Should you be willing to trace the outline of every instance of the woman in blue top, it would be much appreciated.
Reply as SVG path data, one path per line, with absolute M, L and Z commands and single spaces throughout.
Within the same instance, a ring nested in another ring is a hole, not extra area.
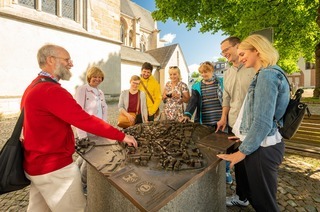
M 232 154 L 219 154 L 218 157 L 231 162 L 231 167 L 244 159 L 247 174 L 247 178 L 249 186 L 248 191 L 249 200 L 253 207 L 257 211 L 279 211 L 276 199 L 278 168 L 282 161 L 284 153 L 284 143 L 277 127 L 275 119 L 280 120 L 284 114 L 290 99 L 289 85 L 281 72 L 284 71 L 276 64 L 279 58 L 278 52 L 267 39 L 260 35 L 251 35 L 244 40 L 238 47 L 238 53 L 240 61 L 244 64 L 246 68 L 252 67 L 256 70 L 256 74 L 249 87 L 248 92 L 233 129 L 233 133 L 237 136 L 229 139 L 236 139 L 243 142 L 239 147 L 239 151 Z

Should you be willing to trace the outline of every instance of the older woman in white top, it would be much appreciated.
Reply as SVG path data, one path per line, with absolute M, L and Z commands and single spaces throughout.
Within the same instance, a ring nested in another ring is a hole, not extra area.
M 120 96 L 118 106 L 120 114 L 121 113 L 122 113 L 129 118 L 128 119 L 132 122 L 136 121 L 135 124 L 141 123 L 148 122 L 148 112 L 146 102 L 146 95 L 144 91 L 139 91 L 140 79 L 140 77 L 136 75 L 133 75 L 130 80 L 130 89 L 122 91 Z M 128 113 L 130 112 L 137 113 L 136 120 L 133 119 L 135 118 Z M 140 100 L 137 111 L 138 95 L 139 97 L 139 102 Z
M 104 79 L 104 74 L 100 68 L 96 67 L 91 67 L 87 72 L 86 76 L 87 84 L 78 87 L 76 91 L 75 98 L 76 100 L 86 112 L 99 118 L 107 122 L 107 105 L 105 99 L 104 94 L 98 87 Z M 76 162 L 79 166 L 82 180 L 83 188 L 86 195 L 87 169 L 87 163 L 79 156 Z M 82 139 L 92 135 L 76 127 L 76 134 L 79 139 Z
M 95 116 L 107 122 L 107 106 L 104 94 L 98 87 L 100 84 L 104 79 L 104 74 L 100 68 L 96 67 L 91 67 L 87 72 L 86 77 L 87 80 L 87 84 L 78 87 L 76 91 L 75 98 L 79 105 L 80 104 L 83 109 L 90 114 Z M 88 136 L 87 132 L 77 128 L 76 131 L 78 138 L 84 138 Z

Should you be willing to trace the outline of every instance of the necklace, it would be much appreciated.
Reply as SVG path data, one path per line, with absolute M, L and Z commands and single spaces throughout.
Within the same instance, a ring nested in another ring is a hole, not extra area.
M 204 80 L 203 78 L 203 84 L 207 85 L 212 84 L 215 82 L 215 78 L 212 78 L 208 80 Z
M 213 78 L 206 80 L 204 78 L 204 82 L 212 82 L 213 80 Z
M 214 82 L 216 78 L 214 74 L 210 79 L 203 79 L 203 82 L 209 83 Z

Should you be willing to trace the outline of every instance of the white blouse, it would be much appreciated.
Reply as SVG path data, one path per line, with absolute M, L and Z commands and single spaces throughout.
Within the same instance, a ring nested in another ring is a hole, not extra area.
M 235 123 L 232 129 L 232 131 L 235 135 L 237 137 L 242 141 L 245 139 L 246 135 L 241 134 L 240 131 L 240 126 L 242 121 L 243 115 L 244 106 L 247 99 L 247 94 L 241 108 Z M 277 128 L 275 134 L 271 136 L 267 136 L 261 143 L 260 146 L 265 147 L 271 146 L 281 142 L 282 141 L 282 137 Z

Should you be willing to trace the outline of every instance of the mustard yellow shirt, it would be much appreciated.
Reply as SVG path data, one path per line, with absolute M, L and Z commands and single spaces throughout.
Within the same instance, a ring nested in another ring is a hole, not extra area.
M 155 114 L 159 107 L 161 102 L 161 95 L 160 86 L 157 80 L 152 76 L 151 76 L 147 79 L 145 79 L 141 77 L 141 82 L 139 86 L 139 90 L 143 91 L 146 93 L 147 101 L 148 115 L 151 116 Z M 143 82 L 152 97 L 154 102 L 153 103 L 150 97 L 144 88 L 141 84 Z

